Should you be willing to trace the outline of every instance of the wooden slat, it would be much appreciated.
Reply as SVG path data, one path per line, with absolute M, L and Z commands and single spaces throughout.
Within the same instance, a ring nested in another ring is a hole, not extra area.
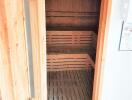
M 77 81 L 75 85 L 73 85 L 73 88 L 76 99 L 81 99 L 80 96 L 77 85 Z M 71 70 L 70 75 L 71 73 L 72 80 L 76 79 L 75 72 L 76 71 Z
M 5 4 L 7 23 L 7 29 L 8 33 L 9 45 L 10 57 L 12 74 L 14 95 L 15 96 L 14 100 L 24 100 L 29 98 L 30 97 L 29 86 L 28 67 L 27 50 L 26 44 L 26 40 L 25 36 L 26 32 L 25 31 L 24 8 L 24 4 L 23 0 L 15 0 L 9 1 L 11 0 L 5 0 Z
M 83 70 L 79 70 L 77 71 L 74 70 L 70 71 L 63 71 L 51 72 L 47 72 L 51 74 L 50 75 L 48 78 L 50 78 L 49 83 L 53 85 L 51 86 L 52 85 L 48 85 L 48 88 L 50 88 L 50 91 L 53 91 L 48 93 L 48 97 L 50 98 L 53 96 L 56 97 L 62 96 L 62 98 L 57 98 L 57 100 L 91 100 L 92 93 L 91 95 L 90 93 L 93 91 L 90 89 L 92 86 L 92 85 L 91 77 L 93 80 L 93 77 L 88 76 L 91 71 Z M 52 99 L 48 99 L 51 100 L 55 100 L 55 98 L 52 98 Z M 87 81 L 91 83 L 91 84 L 87 84 Z M 58 89 L 57 91 L 55 90 Z M 86 78 L 87 80 L 86 82 Z M 61 77 L 58 77 L 59 76 Z M 59 83 L 61 84 L 58 84 Z M 89 95 L 88 93 L 89 92 Z
M 69 92 L 71 96 L 71 100 L 76 100 L 76 95 L 74 90 L 73 92 L 73 87 L 70 87 L 71 88 L 68 87 L 66 88 L 69 88 Z M 72 71 L 67 71 L 68 78 L 72 80 L 72 74 L 70 72 Z M 75 84 L 73 83 L 71 82 L 71 84 Z
M 53 88 L 54 90 L 53 85 L 54 83 L 51 78 L 51 72 L 49 78 L 50 78 L 49 82 L 50 80 L 50 95 L 49 100 L 53 100 L 54 97 L 53 92 Z
M 55 0 L 46 0 L 46 9 L 47 25 L 47 29 L 51 30 L 60 29 L 71 29 L 69 30 L 76 29 L 83 29 L 88 30 L 88 28 L 91 29 L 97 29 L 98 23 L 98 14 L 99 16 L 98 10 L 99 6 L 98 5 L 98 0 Z
M 9 51 L 8 32 L 7 22 L 5 5 L 4 0 L 1 0 L 0 3 L 0 100 L 14 100 L 13 86 L 12 81 L 12 76 L 11 72 L 10 59 Z
M 97 12 L 98 10 L 97 6 L 96 3 L 97 5 L 97 0 L 82 0 L 84 1 L 80 0 L 55 0 L 57 1 L 51 0 L 46 0 L 46 11 L 61 11 L 65 12 L 63 11 L 68 12 L 68 11 L 71 12 Z
M 37 4 L 37 0 L 29 0 L 29 3 L 30 17 L 31 33 L 32 39 L 33 57 L 33 61 L 34 77 L 35 93 L 35 98 L 34 96 L 33 100 L 40 100 L 41 96 L 41 76 L 40 61 L 40 57 L 39 50 L 40 52 L 39 40 L 39 36 L 38 31 L 39 33 L 38 22 L 38 18 L 37 13 L 38 15 L 37 9 L 38 5 Z
M 39 63 L 40 61 L 40 65 L 41 73 L 40 71 L 41 75 L 41 100 L 47 100 L 47 73 L 46 58 L 47 58 L 46 55 L 46 26 L 45 11 L 45 0 L 37 0 L 37 9 L 36 7 L 38 14 L 38 22 L 39 32 L 38 30 L 39 38 L 39 43 L 40 49 L 39 56 L 40 54 L 40 59 Z
M 47 17 L 47 24 L 46 22 L 47 26 L 47 29 L 50 30 L 60 30 L 58 29 L 63 30 L 97 30 L 98 24 L 98 16 L 96 15 L 92 16 L 88 16 L 79 18 L 81 17 L 73 17 L 75 16 L 71 17 Z
M 61 70 L 70 70 L 75 69 L 73 70 L 83 69 L 87 69 L 92 66 L 94 67 L 94 63 L 93 62 L 88 54 L 51 54 L 47 56 L 47 63 L 48 71 Z
M 96 66 L 95 75 L 94 82 L 93 97 L 92 99 L 95 100 L 100 100 L 101 93 L 102 89 L 102 80 L 103 74 L 102 76 L 103 67 L 102 69 L 103 65 L 102 66 L 103 62 L 106 46 L 105 44 L 107 40 L 107 38 L 106 40 L 109 25 L 110 19 L 110 13 L 112 9 L 112 0 L 101 0 L 101 6 L 100 17 L 99 26 L 98 37 L 97 46 L 96 59 L 95 68 Z
M 65 54 L 80 53 L 87 53 L 91 56 L 93 60 L 95 59 L 96 45 L 97 37 L 96 33 L 95 33 L 92 31 L 47 31 L 46 37 L 47 41 L 46 39 L 47 45 L 47 53 L 50 54 L 67 53 Z
M 91 40 L 95 37 L 93 37 L 95 33 L 91 31 L 47 31 L 47 46 L 48 48 L 53 47 L 51 48 L 58 47 L 64 47 L 77 48 L 75 49 L 82 48 L 87 48 L 93 45 L 93 40 Z

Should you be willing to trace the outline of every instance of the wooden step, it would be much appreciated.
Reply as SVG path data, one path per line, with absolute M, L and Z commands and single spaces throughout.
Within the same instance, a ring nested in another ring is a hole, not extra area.
M 88 54 L 93 58 L 91 59 L 95 60 L 95 56 L 96 48 L 97 37 L 96 33 L 95 33 L 92 31 L 47 31 L 47 53 L 50 54 L 60 54 L 58 53 L 64 54 L 62 53 L 67 54 L 79 54 L 77 53 L 82 54 L 80 53 L 84 54 Z
M 88 54 L 62 54 L 58 53 L 60 54 L 48 54 L 47 59 L 47 67 L 48 71 L 55 71 L 70 70 L 76 70 L 85 69 L 89 69 L 90 67 L 94 67 L 94 63 Z
M 59 48 L 67 48 L 78 49 L 82 48 L 87 49 L 91 47 L 97 48 L 96 47 L 97 37 L 96 33 L 95 33 L 92 31 L 47 31 L 46 40 L 47 38 L 46 42 L 47 40 L 47 48 L 51 48 L 49 49 L 54 48 L 54 49 Z

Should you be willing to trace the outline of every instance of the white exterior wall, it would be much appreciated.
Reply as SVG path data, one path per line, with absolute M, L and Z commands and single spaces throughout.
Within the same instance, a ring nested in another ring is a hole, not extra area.
M 101 100 L 132 100 L 132 51 L 119 51 L 119 44 L 121 32 L 122 23 L 121 14 L 121 9 L 120 4 L 122 0 L 112 0 L 112 9 L 110 19 L 110 24 L 108 34 L 107 32 L 108 36 L 107 39 L 108 39 L 106 43 L 107 47 L 106 52 L 104 58 L 105 58 L 104 63 L 102 67 L 104 68 L 103 73 L 103 84 L 101 96 Z M 129 3 L 131 6 L 130 8 L 132 12 L 132 10 L 132 0 L 130 0 L 131 2 L 131 3 Z

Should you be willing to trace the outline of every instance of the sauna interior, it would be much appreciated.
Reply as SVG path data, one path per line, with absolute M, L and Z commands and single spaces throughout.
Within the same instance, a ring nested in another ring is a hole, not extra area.
M 94 71 L 95 67 L 94 66 L 96 54 L 96 48 L 98 32 L 99 21 L 100 9 L 100 0 L 46 0 L 46 31 L 47 53 L 47 84 L 48 96 L 48 100 L 92 100 L 93 81 L 94 77 Z

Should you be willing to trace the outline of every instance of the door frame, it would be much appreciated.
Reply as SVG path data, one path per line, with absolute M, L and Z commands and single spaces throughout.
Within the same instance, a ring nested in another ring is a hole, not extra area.
M 37 47 L 38 47 L 38 53 L 35 55 L 33 55 L 34 60 L 35 62 L 35 58 L 37 61 L 39 61 L 34 64 L 34 68 L 39 72 L 34 73 L 36 77 L 35 81 L 36 87 L 35 86 L 35 90 L 39 93 L 35 95 L 42 99 L 39 100 L 47 100 L 47 75 L 46 52 L 46 24 L 45 7 L 45 0 L 29 0 L 30 15 L 31 29 L 31 33 L 34 38 L 32 38 L 33 41 L 36 36 L 36 38 L 38 42 L 35 42 Z M 99 25 L 97 49 L 96 54 L 95 72 L 94 78 L 93 95 L 93 99 L 91 100 L 102 100 L 100 99 L 102 88 L 103 74 L 102 76 L 103 70 L 103 62 L 105 58 L 104 58 L 106 47 L 107 34 L 109 25 L 110 12 L 111 10 L 112 0 L 101 0 L 101 8 Z M 37 65 L 38 63 L 38 67 L 36 69 L 35 65 Z M 33 54 L 36 52 L 35 50 L 33 53 Z M 34 34 L 39 33 L 36 35 Z M 38 82 L 36 82 L 36 81 L 40 81 Z M 37 60 L 36 58 L 37 55 Z M 36 79 L 39 78 L 38 80 Z M 35 47 L 34 49 L 36 49 Z M 34 17 L 35 16 L 37 17 Z
M 104 68 L 103 66 L 105 58 L 106 47 L 107 37 L 108 30 L 110 18 L 110 15 L 112 7 L 112 0 L 101 0 L 100 18 L 99 25 L 98 37 L 97 42 L 96 60 L 95 63 L 95 71 L 94 78 L 93 93 L 92 100 L 101 100 L 102 89 L 103 77 L 103 72 Z

